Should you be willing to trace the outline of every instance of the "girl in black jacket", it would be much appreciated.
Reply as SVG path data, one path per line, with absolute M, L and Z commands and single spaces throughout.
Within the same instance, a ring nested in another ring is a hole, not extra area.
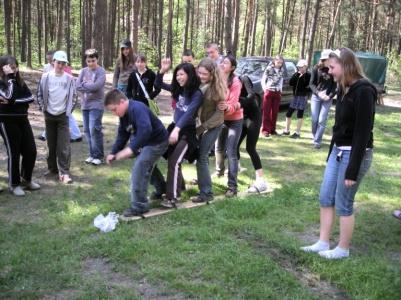
M 285 135 L 290 135 L 291 117 L 295 110 L 297 110 L 297 126 L 296 131 L 291 137 L 296 139 L 300 137 L 300 131 L 302 126 L 303 120 L 304 111 L 306 107 L 308 95 L 310 90 L 309 85 L 311 74 L 307 70 L 307 61 L 302 59 L 297 63 L 298 71 L 291 78 L 289 83 L 293 90 L 294 98 L 291 102 L 288 110 L 286 116 L 286 128 L 282 134 Z
M 136 58 L 135 65 L 136 69 L 131 73 L 128 80 L 128 84 L 126 94 L 129 99 L 133 99 L 142 102 L 149 107 L 148 99 L 153 99 L 160 93 L 161 89 L 157 87 L 157 88 L 154 87 L 154 83 L 156 78 L 156 74 L 152 70 L 147 67 L 147 59 L 144 55 L 138 54 Z M 144 90 L 142 87 L 145 87 L 145 92 Z
M 258 98 L 253 90 L 253 85 L 249 77 L 245 75 L 239 77 L 242 83 L 242 87 L 239 101 L 243 110 L 243 126 L 241 136 L 237 147 L 238 165 L 239 170 L 241 170 L 240 163 L 240 145 L 246 137 L 246 149 L 251 159 L 256 175 L 256 180 L 248 189 L 248 193 L 260 193 L 267 192 L 268 188 L 267 182 L 265 180 L 261 160 L 256 148 L 259 136 L 262 120 L 261 100 Z
M 29 89 L 22 79 L 18 70 L 18 62 L 13 56 L 0 56 L 0 133 L 4 141 L 7 150 L 8 158 L 9 190 L 16 196 L 25 196 L 24 188 L 32 190 L 36 190 L 40 189 L 40 185 L 32 181 L 32 174 L 35 164 L 37 152 L 33 134 L 28 118 L 28 109 L 29 105 L 34 99 Z M 20 157 L 22 157 L 22 161 L 20 165 Z
M 349 256 L 349 249 L 355 221 L 353 208 L 354 198 L 362 179 L 371 165 L 373 149 L 373 130 L 375 110 L 375 105 L 377 98 L 377 91 L 370 81 L 364 77 L 361 65 L 353 52 L 347 48 L 343 48 L 330 54 L 329 64 L 330 72 L 339 86 L 336 105 L 335 121 L 329 156 L 320 191 L 320 240 L 313 245 L 301 248 L 307 252 L 318 252 L 320 256 L 329 259 L 341 259 Z M 334 213 L 338 214 L 340 221 L 340 233 L 338 246 L 332 250 L 329 250 L 329 241 L 334 220 Z

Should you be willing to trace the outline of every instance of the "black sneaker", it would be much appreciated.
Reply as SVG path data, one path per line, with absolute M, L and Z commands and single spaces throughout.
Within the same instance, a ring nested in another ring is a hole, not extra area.
M 280 134 L 283 136 L 289 136 L 290 135 L 290 131 L 284 131 Z
M 143 214 L 149 211 L 150 210 L 139 212 L 141 211 L 136 210 L 131 207 L 130 207 L 125 210 L 124 209 L 123 216 L 126 217 L 143 216 Z
M 200 203 L 209 202 L 213 200 L 213 196 L 206 196 L 196 195 L 198 196 L 194 196 L 189 199 L 194 203 Z
M 295 134 L 294 132 L 291 136 L 291 138 L 296 139 L 300 138 L 300 134 L 299 134 L 295 132 Z
M 177 199 L 165 199 L 160 203 L 162 207 L 167 208 L 176 208 L 176 205 L 178 201 Z
M 237 196 L 237 191 L 232 189 L 228 189 L 225 193 L 225 196 L 229 198 L 231 198 Z
M 70 143 L 78 142 L 82 142 L 82 137 L 81 137 L 74 139 L 70 139 Z

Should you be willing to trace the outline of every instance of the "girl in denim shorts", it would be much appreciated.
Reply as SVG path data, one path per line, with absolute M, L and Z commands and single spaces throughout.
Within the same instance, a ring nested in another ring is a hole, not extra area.
M 375 109 L 375 103 L 377 99 L 377 91 L 370 81 L 364 76 L 361 65 L 353 52 L 347 48 L 343 48 L 332 52 L 329 56 L 329 71 L 338 85 L 335 121 L 329 155 L 320 192 L 320 238 L 315 244 L 300 248 L 306 252 L 315 252 L 326 259 L 341 259 L 349 256 L 349 249 L 355 221 L 353 207 L 354 200 L 359 184 L 371 165 L 373 150 L 373 129 Z M 335 213 L 340 217 L 340 235 L 338 244 L 333 250 L 329 249 L 329 241 Z

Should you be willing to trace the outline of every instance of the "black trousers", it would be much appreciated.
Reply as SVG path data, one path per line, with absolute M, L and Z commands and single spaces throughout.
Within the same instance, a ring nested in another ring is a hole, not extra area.
M 29 182 L 32 180 L 32 175 L 36 160 L 37 153 L 36 146 L 32 130 L 27 116 L 4 118 L 0 122 L 0 133 L 4 141 L 7 150 L 8 158 L 9 187 L 20 185 L 21 181 L 21 177 L 25 180 Z M 23 160 L 20 160 L 21 156 Z
M 243 127 L 240 139 L 238 144 L 237 151 L 237 155 L 240 160 L 240 152 L 239 150 L 242 142 L 246 137 L 246 149 L 251 159 L 254 169 L 257 170 L 261 169 L 262 167 L 261 161 L 256 149 L 257 142 L 259 138 L 259 136 L 262 120 L 261 118 L 250 119 L 248 118 L 244 118 Z

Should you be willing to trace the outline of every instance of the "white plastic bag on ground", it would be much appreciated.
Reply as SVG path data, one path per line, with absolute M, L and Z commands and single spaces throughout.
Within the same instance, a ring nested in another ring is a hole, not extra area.
M 102 214 L 98 215 L 94 220 L 94 226 L 98 228 L 103 232 L 109 232 L 114 230 L 118 221 L 118 215 L 114 212 L 109 212 L 107 216 L 106 217 Z

